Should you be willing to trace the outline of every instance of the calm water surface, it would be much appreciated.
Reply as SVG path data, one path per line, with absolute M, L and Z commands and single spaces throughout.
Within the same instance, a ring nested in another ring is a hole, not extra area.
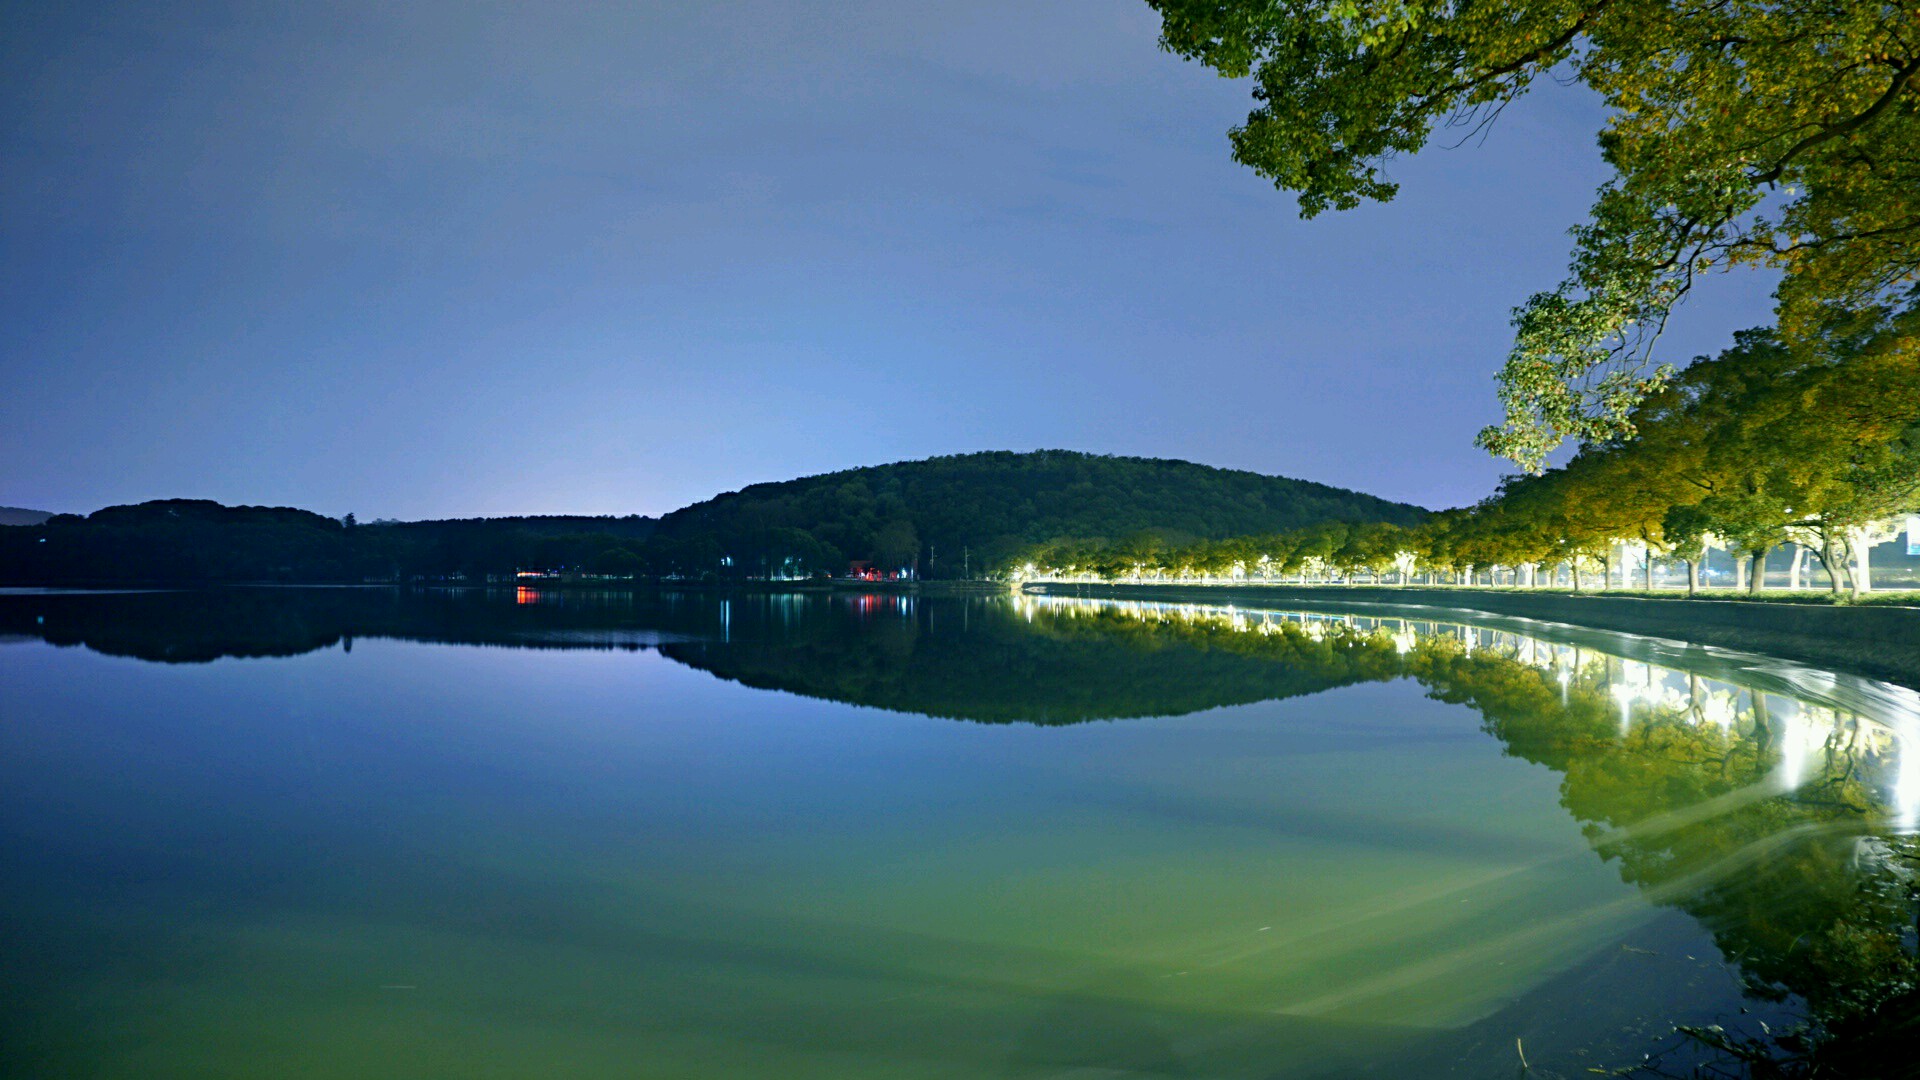
M 1074 1077 L 1515 1076 L 1522 1047 L 1537 1076 L 1584 1075 L 1672 1047 L 1675 1023 L 1747 1029 L 1879 1010 L 1914 977 L 1911 833 L 1920 813 L 1917 695 L 1885 684 L 1669 643 L 1463 615 L 1310 613 L 1047 599 L 233 590 L 207 593 L 0 596 L 0 1072 L 43 1077 Z

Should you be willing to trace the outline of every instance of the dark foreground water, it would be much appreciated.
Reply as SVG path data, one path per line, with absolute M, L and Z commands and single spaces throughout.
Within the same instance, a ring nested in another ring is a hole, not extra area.
M 1674 1025 L 1722 1025 L 1733 1039 L 1797 1024 L 1876 1038 L 1911 1006 L 1915 964 L 1912 832 L 1920 813 L 1920 703 L 1910 691 L 1830 673 L 1646 640 L 1433 612 L 1410 618 L 1054 600 L 233 590 L 0 599 L 0 1072 L 32 1077 L 1182 1077 L 1513 1076 L 1585 1076 L 1657 1055 L 1675 1072 L 1703 1057 Z

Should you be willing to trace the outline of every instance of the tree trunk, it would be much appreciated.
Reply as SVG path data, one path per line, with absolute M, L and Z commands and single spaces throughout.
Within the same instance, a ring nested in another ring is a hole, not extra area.
M 1650 543 L 1643 548 L 1645 554 L 1644 565 L 1644 580 L 1646 590 L 1651 593 L 1655 588 L 1654 556 Z
M 1572 591 L 1579 594 L 1582 590 L 1582 586 L 1580 570 L 1577 560 L 1569 561 L 1569 567 L 1572 583 Z
M 1687 570 L 1687 589 L 1689 597 L 1697 595 L 1700 584 L 1700 559 L 1688 558 L 1684 560 Z
M 1763 589 L 1766 570 L 1766 562 L 1772 548 L 1766 548 L 1752 554 L 1752 560 L 1751 571 L 1749 575 L 1749 595 L 1757 594 Z
M 1852 575 L 1853 579 L 1853 590 L 1856 597 L 1864 596 L 1872 591 L 1870 560 L 1871 544 L 1864 529 L 1849 530 L 1847 541 L 1853 555 Z
M 1833 538 L 1830 534 L 1824 534 L 1822 538 L 1821 560 L 1829 578 L 1829 588 L 1832 595 L 1839 596 L 1843 589 L 1842 575 L 1843 571 Z
M 1789 590 L 1799 590 L 1802 586 L 1803 576 L 1808 552 L 1805 545 L 1795 542 L 1789 569 Z
M 1736 579 L 1734 585 L 1735 591 L 1744 591 L 1747 587 L 1747 560 L 1734 552 L 1728 551 L 1734 564 Z

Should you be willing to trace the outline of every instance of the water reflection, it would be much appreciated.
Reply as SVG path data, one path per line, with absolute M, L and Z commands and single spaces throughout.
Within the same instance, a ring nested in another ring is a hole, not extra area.
M 1748 661 L 1714 664 L 1684 650 L 1638 645 L 1671 658 L 1664 664 L 1524 631 L 1394 616 L 1225 609 L 1186 605 L 1039 597 L 1019 601 L 1024 616 L 1074 626 L 1140 626 L 1218 647 L 1272 650 L 1290 661 L 1361 654 L 1380 676 L 1416 678 L 1434 698 L 1471 705 L 1510 753 L 1561 773 L 1561 804 L 1583 824 L 1594 851 L 1654 902 L 1684 910 L 1703 924 L 1757 1001 L 1794 1001 L 1805 1008 L 1813 1037 L 1770 1038 L 1763 1029 L 1698 1033 L 1745 1066 L 1813 1075 L 1912 1075 L 1907 1041 L 1920 1034 L 1920 998 L 1916 998 L 1916 807 L 1920 802 L 1920 696 L 1902 688 L 1783 666 L 1771 672 Z
M 1574 698 L 1609 700 L 1617 745 L 1625 749 L 1649 741 L 1690 742 L 1701 756 L 1725 762 L 1749 756 L 1767 766 L 1751 780 L 1755 795 L 1793 793 L 1830 784 L 1841 774 L 1868 793 L 1854 808 L 1875 814 L 1877 826 L 1910 833 L 1920 821 L 1920 693 L 1882 683 L 1825 676 L 1786 665 L 1772 672 L 1712 661 L 1674 649 L 1667 664 L 1610 653 L 1590 644 L 1547 638 L 1548 628 L 1532 632 L 1422 618 L 1037 596 L 1019 598 L 1014 605 L 1030 624 L 1037 615 L 1056 628 L 1096 627 L 1094 633 L 1128 633 L 1131 623 L 1199 644 L 1244 649 L 1344 673 L 1364 670 L 1373 678 L 1413 677 L 1426 684 L 1442 699 L 1466 702 L 1489 714 L 1501 707 L 1482 682 L 1496 672 L 1509 681 L 1518 673 L 1499 669 L 1524 668 L 1558 689 L 1558 716 L 1546 709 L 1548 725 L 1566 726 L 1579 711 Z M 1543 709 L 1529 694 L 1521 709 L 1539 724 Z M 1252 635 L 1248 645 L 1222 643 L 1221 635 Z M 1340 657 L 1357 650 L 1359 662 Z
M 646 650 L 745 686 L 850 704 L 993 724 L 1060 725 L 1180 714 L 1411 679 L 1434 700 L 1470 708 L 1507 756 L 1553 770 L 1560 800 L 1596 856 L 1637 889 L 1640 899 L 1686 914 L 1711 936 L 1753 1003 L 1782 1003 L 1814 1025 L 1800 1043 L 1729 1023 L 1708 1036 L 1735 1054 L 1798 1057 L 1788 1066 L 1827 1074 L 1897 1075 L 1889 1062 L 1916 1030 L 1915 831 L 1920 826 L 1920 695 L 1886 684 L 1680 645 L 1493 618 L 1259 609 L 1052 597 L 924 601 L 902 595 L 600 594 L 521 589 L 505 593 L 234 590 L 124 596 L 0 596 L 0 639 L 39 640 L 170 664 L 348 649 L 356 639 L 384 638 L 538 649 Z M 1278 1004 L 1273 1011 L 1318 1018 L 1395 993 L 1394 980 L 1456 978 L 1467 959 L 1489 955 L 1482 939 L 1453 952 L 1376 961 L 1380 970 L 1340 986 L 1244 984 Z M 1450 912 L 1431 935 L 1496 939 L 1516 948 L 1552 951 L 1556 936 L 1590 932 L 1612 909 L 1575 911 L 1565 921 L 1498 926 L 1498 912 L 1472 923 Z

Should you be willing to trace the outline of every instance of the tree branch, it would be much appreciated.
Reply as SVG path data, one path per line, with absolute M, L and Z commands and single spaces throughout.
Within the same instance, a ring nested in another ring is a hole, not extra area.
M 1913 59 L 1896 69 L 1892 83 L 1874 103 L 1861 112 L 1803 138 L 1778 159 L 1772 168 L 1763 173 L 1749 176 L 1754 183 L 1770 184 L 1779 180 L 1792 160 L 1803 152 L 1828 140 L 1848 134 L 1870 123 L 1889 108 L 1906 89 L 1908 81 L 1920 68 L 1920 59 Z

